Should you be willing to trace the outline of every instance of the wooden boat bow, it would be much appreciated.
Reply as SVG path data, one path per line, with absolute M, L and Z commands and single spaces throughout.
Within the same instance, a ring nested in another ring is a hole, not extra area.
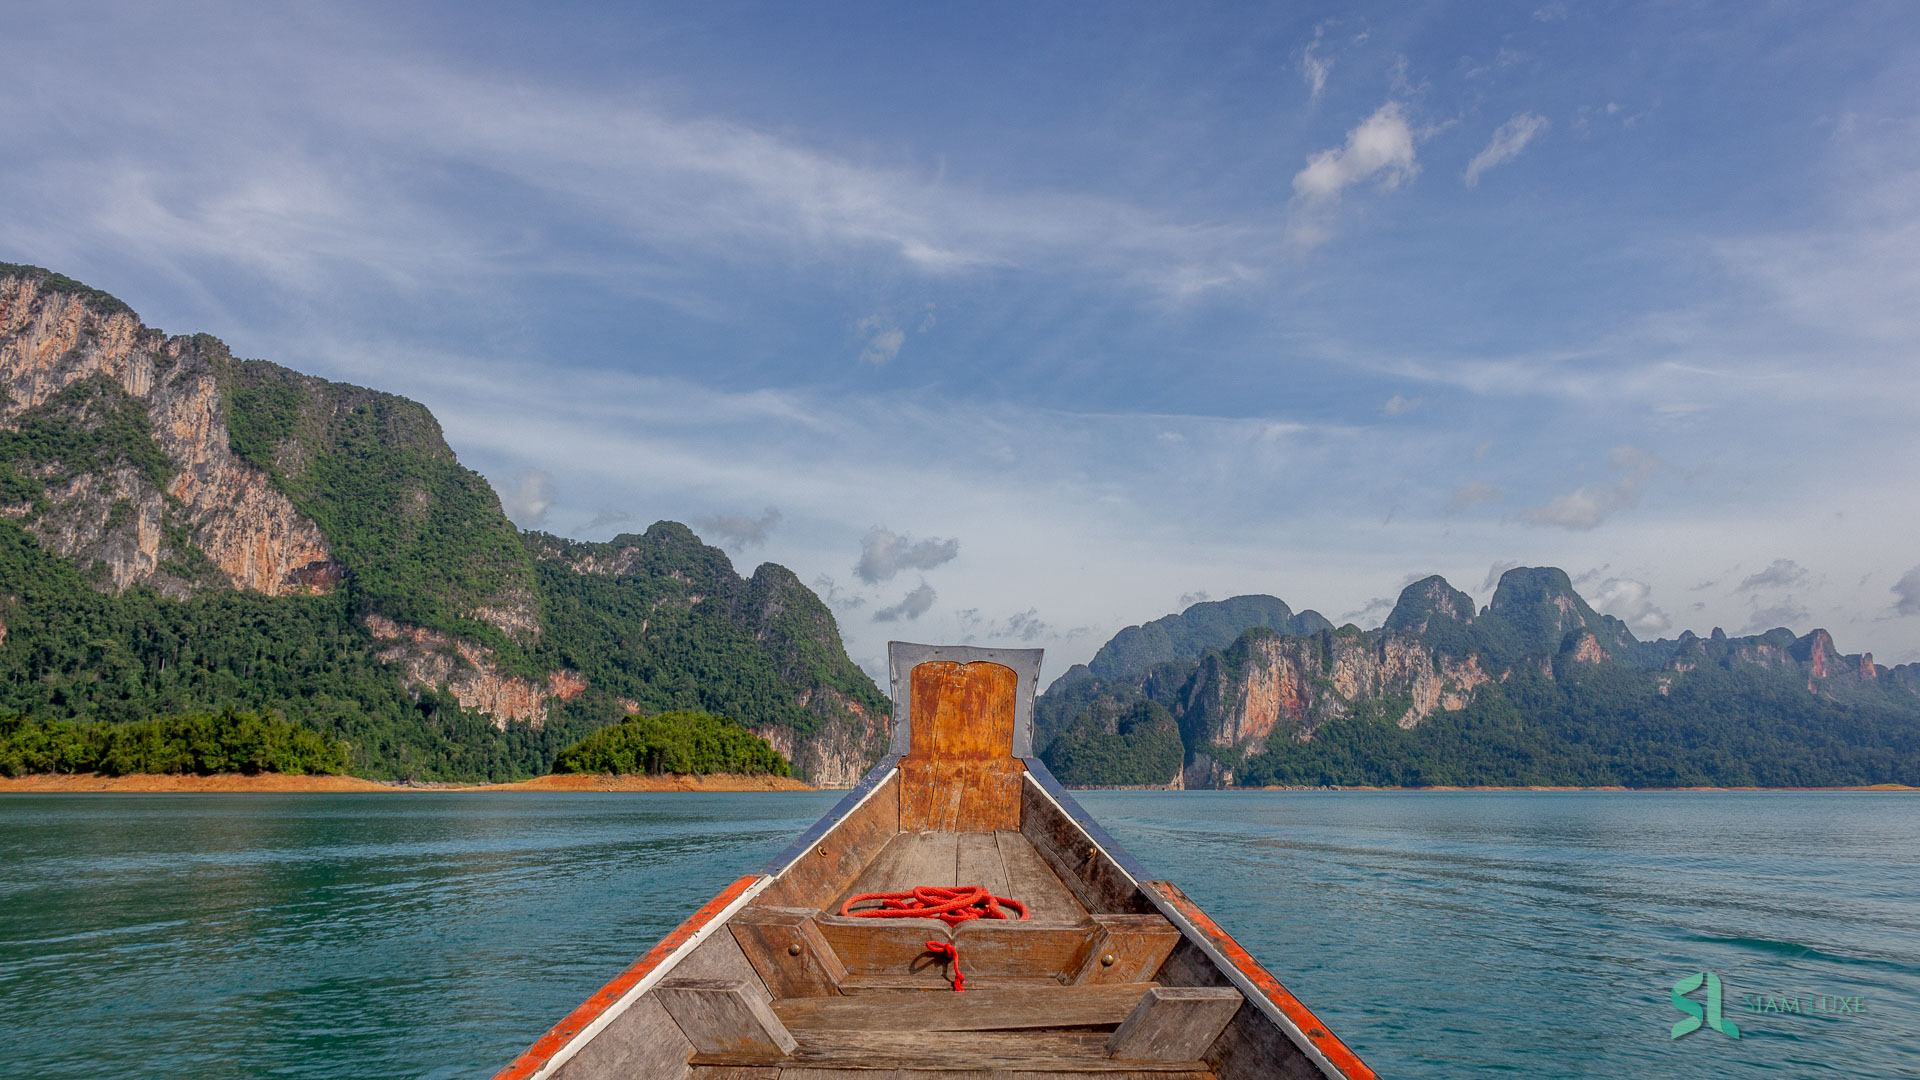
M 494 1080 L 827 1080 L 831 1077 L 937 1080 L 1013 1075 L 1075 1080 L 1244 1080 L 1256 1077 L 1318 1077 L 1369 1080 L 1375 1075 L 1315 1015 L 1174 885 L 1151 879 L 1051 776 L 1032 751 L 1032 711 L 1042 651 L 894 643 L 889 648 L 894 713 L 890 751 L 830 812 L 759 872 L 736 881 L 538 1040 Z M 1024 921 L 848 917 L 841 904 L 862 893 L 975 885 L 1019 900 L 1032 914 Z M 952 993 L 948 954 L 964 957 L 966 991 Z

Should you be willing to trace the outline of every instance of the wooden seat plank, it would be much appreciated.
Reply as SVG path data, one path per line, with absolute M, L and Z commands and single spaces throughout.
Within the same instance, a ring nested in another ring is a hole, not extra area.
M 844 995 L 855 995 L 909 991 L 928 993 L 953 994 L 952 988 L 945 976 L 943 968 L 934 968 L 935 977 L 907 974 L 850 975 L 841 983 L 840 992 Z M 1044 977 L 967 974 L 967 993 L 988 989 L 1040 989 L 1057 990 L 1061 985 L 1057 979 Z
M 1084 986 L 1080 987 L 1041 987 L 1010 989 L 977 988 L 929 1003 L 920 993 L 865 994 L 855 997 L 827 997 L 796 999 L 774 1003 L 774 1011 L 791 1032 L 813 1028 L 915 1031 L 1011 1030 L 1033 1028 L 1118 1027 L 1154 984 Z
M 953 833 L 902 832 L 896 835 L 854 879 L 852 884 L 836 899 L 827 911 L 838 916 L 842 902 L 850 897 L 864 893 L 905 891 L 917 885 L 952 886 L 957 883 L 958 863 L 958 835 Z
M 1118 1061 L 1106 1056 L 1109 1034 L 1099 1031 L 1000 1031 L 920 1032 L 817 1029 L 794 1034 L 798 1046 L 781 1062 L 782 1068 L 846 1069 L 985 1070 L 1096 1074 L 1102 1077 L 1210 1072 L 1205 1062 Z M 764 1064 L 704 1053 L 693 1056 L 692 1065 Z
M 957 870 L 955 884 L 960 886 L 979 885 L 998 897 L 1010 896 L 1010 885 L 1004 861 L 997 842 L 997 833 L 967 833 L 958 835 Z
M 1028 905 L 1033 922 L 1073 925 L 1088 922 L 1088 911 L 1038 853 L 1025 835 L 1015 831 L 1000 831 L 994 836 L 1008 880 L 1006 895 Z

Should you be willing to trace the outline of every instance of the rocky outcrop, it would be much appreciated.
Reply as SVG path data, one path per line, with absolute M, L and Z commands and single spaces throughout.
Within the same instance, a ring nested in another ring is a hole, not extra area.
M 876 747 L 883 750 L 887 742 L 890 713 L 871 709 L 828 688 L 810 695 L 800 704 L 810 707 L 813 698 L 822 694 L 835 695 L 838 699 L 827 706 L 828 711 L 842 712 L 848 719 L 824 724 L 815 731 L 799 737 L 792 727 L 762 725 L 752 728 L 754 733 L 765 739 L 794 765 L 796 771 L 816 787 L 851 788 L 877 760 Z
M 1233 645 L 1185 665 L 1169 663 L 1114 679 L 1080 668 L 1054 685 L 1036 706 L 1040 737 L 1087 728 L 1092 714 L 1142 698 L 1160 702 L 1176 716 L 1187 755 L 1183 778 L 1188 787 L 1228 787 L 1244 774 L 1248 762 L 1287 742 L 1312 742 L 1327 723 L 1356 716 L 1410 730 L 1435 715 L 1467 708 L 1483 686 L 1501 694 L 1536 679 L 1564 684 L 1555 694 L 1577 695 L 1598 671 L 1614 673 L 1597 684 L 1614 701 L 1621 692 L 1670 697 L 1694 671 L 1802 678 L 1811 695 L 1920 694 L 1920 665 L 1881 669 L 1869 654 L 1841 654 L 1825 629 L 1797 637 L 1786 628 L 1734 639 L 1717 627 L 1707 639 L 1686 631 L 1672 641 L 1639 642 L 1619 620 L 1596 612 L 1574 590 L 1568 576 L 1555 568 L 1522 568 L 1504 573 L 1492 603 L 1476 614 L 1472 599 L 1436 575 L 1407 585 L 1381 630 L 1365 632 L 1353 627 L 1302 635 L 1249 627 Z M 1537 689 L 1507 700 L 1516 706 L 1537 695 Z
M 1385 630 L 1413 634 L 1425 634 L 1439 621 L 1471 623 L 1475 616 L 1474 600 L 1467 594 L 1454 588 L 1441 576 L 1433 575 L 1409 585 L 1403 590 L 1383 626 Z
M 1319 726 L 1368 706 L 1385 706 L 1398 726 L 1409 729 L 1439 710 L 1454 711 L 1464 708 L 1477 688 L 1493 681 L 1476 657 L 1454 658 L 1441 655 L 1417 636 L 1390 633 L 1326 632 L 1307 637 L 1286 637 L 1253 631 L 1225 653 L 1205 657 L 1182 692 L 1179 711 L 1183 736 L 1191 749 L 1185 776 L 1189 788 L 1230 783 L 1222 749 L 1241 756 L 1258 755 L 1277 737 L 1310 740 Z
M 266 472 L 241 460 L 231 448 L 210 338 L 167 338 L 141 326 L 132 313 L 90 291 L 59 287 L 54 276 L 0 275 L 0 427 L 12 430 L 37 422 L 85 431 L 108 443 L 99 452 L 110 468 L 75 472 L 72 462 L 63 462 L 65 476 L 46 475 L 45 504 L 4 508 L 54 551 L 85 566 L 100 564 L 96 585 L 115 592 L 146 582 L 177 596 L 214 584 L 275 595 L 327 592 L 343 578 L 318 527 L 272 486 Z M 192 572 L 202 557 L 214 573 Z
M 365 618 L 364 623 L 380 647 L 376 658 L 400 668 L 403 683 L 411 690 L 436 689 L 451 693 L 462 706 L 490 715 L 496 728 L 504 730 L 509 722 L 524 722 L 538 728 L 548 722 L 550 706 L 579 697 L 589 687 L 578 673 L 564 669 L 551 672 L 543 682 L 501 673 L 492 649 L 425 628 L 402 624 L 376 613 Z

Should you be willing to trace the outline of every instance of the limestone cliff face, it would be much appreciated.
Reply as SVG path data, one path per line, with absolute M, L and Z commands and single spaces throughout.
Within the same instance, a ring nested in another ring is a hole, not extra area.
M 1456 711 L 1465 707 L 1475 689 L 1493 680 L 1474 655 L 1463 659 L 1443 656 L 1416 635 L 1348 631 L 1293 638 L 1252 632 L 1225 653 L 1207 657 L 1183 690 L 1179 712 L 1184 740 L 1195 749 L 1187 764 L 1185 782 L 1188 787 L 1225 786 L 1232 784 L 1231 768 L 1208 748 L 1228 749 L 1244 757 L 1263 753 L 1273 737 L 1310 740 L 1318 727 L 1373 702 L 1387 706 L 1399 726 L 1408 729 L 1439 710 Z
M 425 628 L 403 624 L 374 613 L 363 620 L 380 648 L 376 657 L 401 669 L 403 682 L 412 690 L 443 689 L 453 694 L 462 706 L 490 715 L 495 727 L 503 731 L 509 722 L 525 722 L 536 728 L 547 723 L 551 706 L 573 700 L 587 689 L 587 684 L 575 671 L 556 669 L 541 683 L 500 672 L 492 649 Z
M 40 478 L 51 481 L 44 506 L 18 505 L 3 508 L 55 551 L 84 565 L 103 565 L 97 585 L 116 592 L 147 582 L 170 594 L 183 595 L 214 584 L 275 595 L 330 590 L 343 574 L 318 527 L 272 486 L 265 472 L 239 459 L 231 449 L 214 354 L 206 338 L 165 337 L 141 326 L 131 312 L 104 305 L 84 292 L 54 290 L 33 276 L 0 276 L 0 428 L 17 431 L 24 424 L 52 419 L 97 432 L 123 401 L 135 407 L 146 431 L 127 429 L 128 437 L 148 437 L 161 454 L 159 470 L 126 464 L 56 477 L 50 464 Z M 203 557 L 213 572 L 193 572 Z
M 829 688 L 818 692 L 837 698 L 828 708 L 850 714 L 852 722 L 829 723 L 816 732 L 800 736 L 790 727 L 760 725 L 751 729 L 792 762 L 796 770 L 816 787 L 851 788 L 879 758 L 875 748 L 883 750 L 887 742 L 890 714 L 885 711 L 872 709 Z M 803 695 L 802 706 L 810 706 L 813 695 Z

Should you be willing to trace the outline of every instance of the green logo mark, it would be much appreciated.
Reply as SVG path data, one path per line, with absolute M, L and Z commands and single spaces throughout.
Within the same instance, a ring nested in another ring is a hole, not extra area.
M 1676 1040 L 1699 1029 L 1703 1024 L 1734 1039 L 1740 1038 L 1740 1031 L 1737 1025 L 1722 1016 L 1722 986 L 1718 977 L 1711 973 L 1702 972 L 1683 978 L 1674 984 L 1671 991 L 1671 1001 L 1675 1008 L 1690 1015 L 1672 1026 L 1670 1038 Z M 1705 984 L 1707 995 L 1705 1007 L 1687 996 Z

